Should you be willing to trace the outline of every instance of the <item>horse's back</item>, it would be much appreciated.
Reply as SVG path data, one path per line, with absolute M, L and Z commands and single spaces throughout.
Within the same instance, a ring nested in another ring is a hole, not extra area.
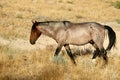
M 97 39 L 95 38 L 100 39 L 97 37 L 103 37 L 101 36 L 105 37 L 103 36 L 104 34 L 104 28 L 101 24 L 93 22 L 87 22 L 83 23 L 75 23 L 71 24 L 71 26 L 69 26 L 68 30 L 67 28 L 67 36 L 66 41 L 71 44 L 80 45 L 88 43 L 88 42 L 94 38 Z
M 76 26 L 83 27 L 91 27 L 89 26 L 98 27 L 102 27 L 103 29 L 103 25 L 99 24 L 101 23 L 93 22 L 83 22 L 81 23 L 72 23 L 72 27 L 76 27 L 74 26 L 78 27 Z

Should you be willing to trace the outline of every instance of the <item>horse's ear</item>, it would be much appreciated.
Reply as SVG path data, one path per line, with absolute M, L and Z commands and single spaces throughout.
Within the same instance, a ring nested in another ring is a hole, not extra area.
M 37 22 L 36 20 L 32 20 L 32 22 L 33 24 Z

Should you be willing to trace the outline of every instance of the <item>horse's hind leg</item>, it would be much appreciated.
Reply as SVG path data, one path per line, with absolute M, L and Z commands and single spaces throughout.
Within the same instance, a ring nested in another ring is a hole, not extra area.
M 76 65 L 76 63 L 71 51 L 70 46 L 69 48 L 69 44 L 65 44 L 64 46 L 66 50 L 68 55 L 71 59 L 74 64 Z
M 98 45 L 94 43 L 93 45 L 92 43 L 93 47 L 97 50 L 94 51 L 92 59 L 93 59 L 94 61 L 97 56 L 101 57 L 102 55 L 102 57 L 105 62 L 106 65 L 108 61 L 107 53 L 105 49 L 103 47 L 97 46 Z
M 102 57 L 106 65 L 108 61 L 107 53 L 103 46 L 102 47 L 102 43 L 100 44 L 97 43 L 97 45 L 94 41 L 93 45 L 92 43 L 93 47 L 97 50 L 95 50 L 92 58 L 94 61 L 97 56 Z
M 92 45 L 96 50 L 94 51 L 92 59 L 94 59 L 99 55 L 100 51 L 97 45 L 94 41 L 90 41 L 90 45 L 91 43 Z
M 100 51 L 98 48 L 94 51 L 92 59 L 94 59 L 99 55 Z
M 97 56 L 100 56 L 100 50 L 97 44 L 92 40 L 89 42 L 95 49 L 95 50 L 93 54 L 92 61 L 95 65 L 97 64 L 96 59 Z
M 108 61 L 107 53 L 105 49 L 103 48 L 102 48 L 100 53 L 103 58 L 105 61 L 106 64 Z

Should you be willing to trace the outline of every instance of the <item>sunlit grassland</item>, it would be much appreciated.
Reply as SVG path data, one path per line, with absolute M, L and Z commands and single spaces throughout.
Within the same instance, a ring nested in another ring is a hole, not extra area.
M 118 0 L 19 0 L 0 0 L 0 37 L 2 40 L 0 39 L 0 80 L 54 80 L 119 80 L 120 78 L 120 58 L 119 54 L 120 50 L 119 37 L 120 30 L 119 25 L 110 24 L 116 32 L 117 34 L 117 49 L 108 54 L 109 60 L 108 65 L 104 67 L 101 67 L 102 60 L 98 58 L 97 59 L 98 64 L 96 66 L 92 61 L 92 52 L 86 51 L 86 49 L 76 48 L 72 48 L 72 52 L 80 53 L 76 58 L 77 66 L 73 65 L 65 51 L 63 47 L 63 49 L 58 57 L 53 56 L 57 45 L 50 45 L 48 44 L 44 49 L 40 47 L 41 45 L 50 41 L 53 43 L 50 39 L 40 40 L 36 43 L 36 47 L 32 49 L 30 45 L 29 40 L 30 32 L 32 24 L 31 20 L 34 19 L 38 19 L 39 21 L 56 20 L 69 20 L 75 22 L 81 22 L 92 21 L 104 23 L 108 23 L 115 22 L 119 23 L 120 19 L 120 15 L 119 2 Z M 83 53 L 87 53 L 85 54 L 83 56 Z M 40 38 L 44 38 L 46 37 L 42 37 Z

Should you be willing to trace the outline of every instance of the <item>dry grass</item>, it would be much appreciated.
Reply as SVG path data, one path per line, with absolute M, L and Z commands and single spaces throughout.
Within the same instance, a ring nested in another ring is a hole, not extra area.
M 22 1 L 16 0 L 0 0 L 0 80 L 120 80 L 120 56 L 119 51 L 120 53 L 119 47 L 120 49 L 119 39 L 120 29 L 118 24 L 113 24 L 117 21 L 119 23 L 120 17 L 120 10 L 113 5 L 119 0 L 117 0 L 84 0 L 20 0 Z M 116 32 L 117 34 L 117 50 L 113 50 L 112 49 L 111 54 L 108 54 L 109 58 L 109 62 L 107 66 L 101 68 L 101 63 L 102 63 L 101 59 L 98 58 L 98 63 L 96 67 L 91 60 L 92 54 L 87 54 L 85 53 L 91 53 L 91 48 L 89 48 L 90 50 L 85 51 L 84 49 L 72 47 L 73 48 L 73 52 L 77 53 L 81 53 L 76 57 L 77 65 L 78 66 L 74 66 L 71 62 L 69 58 L 64 50 L 61 52 L 59 57 L 53 57 L 53 53 L 54 53 L 56 47 L 56 43 L 49 38 L 42 36 L 40 38 L 35 46 L 31 46 L 28 41 L 30 33 L 31 25 L 32 25 L 31 20 L 34 18 L 39 18 L 41 22 L 42 21 L 49 20 L 69 20 L 74 22 L 93 21 L 101 22 L 103 23 L 110 24 Z M 86 54 L 86 55 L 83 55 L 83 53 Z
M 54 58 L 53 55 L 54 50 L 42 50 L 30 51 L 18 52 L 14 54 L 9 54 L 7 53 L 12 53 L 8 50 L 4 53 L 5 50 L 1 47 L 3 49 L 0 49 L 1 53 L 0 60 L 0 69 L 1 67 L 0 74 L 0 79 L 3 80 L 40 80 L 77 80 L 119 80 L 120 78 L 120 72 L 119 64 L 120 60 L 119 59 L 120 57 L 113 57 L 115 56 L 109 57 L 109 62 L 107 66 L 107 67 L 102 68 L 100 65 L 95 66 L 91 61 L 91 54 L 86 55 L 82 55 L 76 58 L 77 64 L 77 66 L 74 66 L 71 62 L 66 54 L 64 56 L 60 55 L 58 58 Z M 100 59 L 97 61 L 101 61 Z M 13 50 L 14 52 L 14 49 Z

